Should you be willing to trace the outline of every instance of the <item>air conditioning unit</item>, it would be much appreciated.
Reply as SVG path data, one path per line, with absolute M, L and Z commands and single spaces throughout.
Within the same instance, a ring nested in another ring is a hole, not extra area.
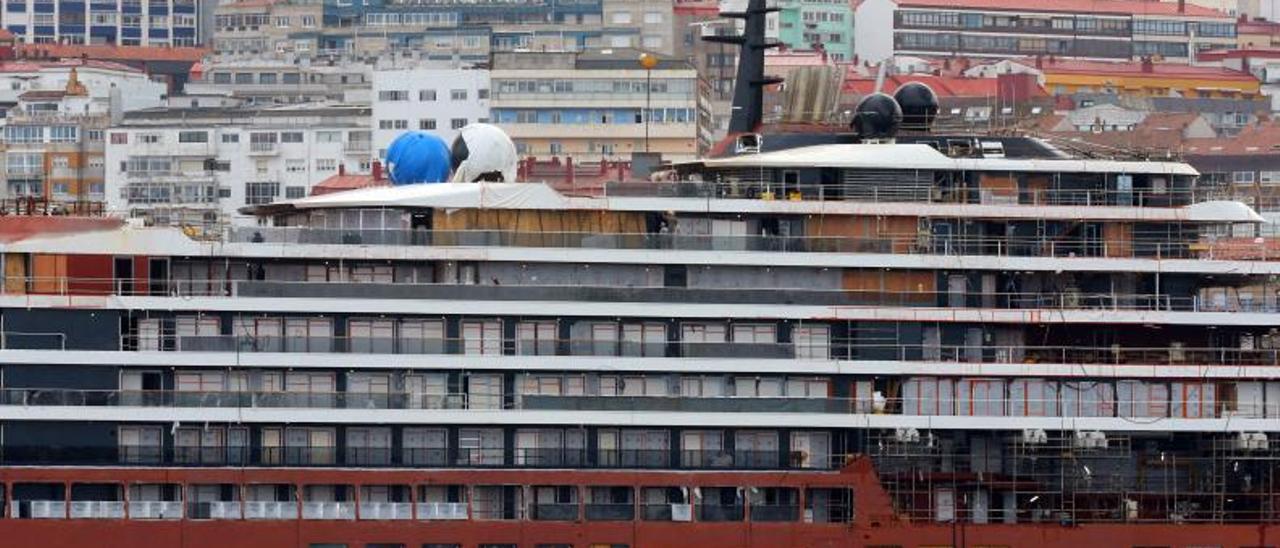
M 1099 449 L 1107 447 L 1107 439 L 1104 433 L 1096 431 L 1076 431 L 1074 441 L 1074 447 L 1080 449 Z
M 1026 429 L 1022 431 L 1022 442 L 1031 445 L 1045 445 L 1048 441 L 1048 436 L 1044 429 Z
M 1233 445 L 1235 449 L 1249 451 L 1262 450 L 1266 450 L 1269 446 L 1267 434 L 1258 432 L 1240 432 L 1234 441 Z

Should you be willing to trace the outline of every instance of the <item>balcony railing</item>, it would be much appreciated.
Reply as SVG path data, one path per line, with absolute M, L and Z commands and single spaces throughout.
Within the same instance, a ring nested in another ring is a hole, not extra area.
M 521 356 L 602 356 L 640 358 L 665 358 L 790 359 L 818 361 L 900 361 L 915 362 L 1101 365 L 1202 365 L 1269 366 L 1280 365 L 1280 348 L 1194 347 L 1045 346 L 980 344 L 968 345 L 871 344 L 840 338 L 827 342 L 686 343 L 677 341 L 645 342 L 570 339 L 537 341 L 546 352 L 518 352 L 534 345 L 511 341 L 484 344 L 463 339 L 419 339 L 320 337 L 246 337 L 226 336 L 142 338 L 126 336 L 121 339 L 121 350 L 144 352 L 333 353 L 421 355 L 451 355 L 517 358 Z M 394 407 L 459 409 L 466 405 L 449 395 L 353 394 L 342 402 L 343 407 L 360 408 Z M 75 350 L 64 346 L 62 334 L 26 334 L 0 333 L 0 349 Z M 281 398 L 310 398 L 282 393 Z M 370 350 L 366 352 L 351 351 L 352 347 Z M 197 403 L 201 395 L 189 395 Z
M 307 501 L 302 503 L 302 515 L 303 519 L 312 520 L 354 520 L 356 516 L 356 502 L 319 502 Z
M 933 181 L 918 179 L 912 172 L 897 180 L 888 175 L 883 185 L 873 186 L 850 184 L 819 185 L 748 182 L 675 182 L 641 183 L 612 182 L 605 184 L 603 194 L 612 197 L 666 197 L 728 199 L 755 199 L 841 201 L 869 203 L 928 203 L 1057 206 L 1100 206 L 1179 207 L 1206 200 L 1218 199 L 1220 195 L 1208 190 L 1167 190 L 1163 191 L 1135 190 L 1126 191 L 1098 189 L 1013 189 L 945 188 L 924 185 Z
M 711 251 L 804 253 L 867 253 L 905 255 L 985 256 L 1081 258 L 1085 257 L 1174 259 L 1179 258 L 1212 258 L 1213 245 L 1193 239 L 1175 240 L 1164 235 L 1136 236 L 1127 242 L 1096 238 L 1037 236 L 970 236 L 939 234 L 902 234 L 873 237 L 837 236 L 721 235 L 651 233 L 526 232 L 487 230 L 443 231 L 396 229 L 332 229 L 301 227 L 237 227 L 228 230 L 227 241 L 265 245 L 298 244 L 458 247 L 489 247 Z M 1263 260 L 1280 259 L 1274 249 Z M 1267 252 L 1266 245 L 1257 244 L 1258 252 Z
M 1050 397 L 1034 394 L 987 397 L 982 392 L 990 389 L 1004 395 L 1007 379 L 976 378 L 979 388 L 965 388 L 966 378 L 953 379 L 947 393 L 931 392 L 872 401 L 870 395 L 862 398 L 813 397 L 696 397 L 664 396 L 624 397 L 602 396 L 576 397 L 538 396 L 536 405 L 530 405 L 531 397 L 496 396 L 501 405 L 480 407 L 493 410 L 583 411 L 581 400 L 599 400 L 589 408 L 601 411 L 715 413 L 884 414 L 967 416 L 1205 418 L 1257 418 L 1280 417 L 1280 403 L 1242 402 L 1229 407 L 1216 399 L 1212 390 L 1204 396 L 1176 394 L 1168 386 L 1185 381 L 1144 382 L 1133 389 L 1154 389 L 1166 395 L 1144 399 L 1142 395 L 1118 393 L 1115 385 L 1089 380 L 1088 385 L 1107 387 L 1101 392 L 1078 389 L 1068 380 L 1060 390 L 1057 382 L 1043 381 L 1024 389 L 1054 395 Z M 600 467 L 661 468 L 670 466 L 671 452 L 664 449 L 602 449 L 595 453 L 575 448 L 536 449 L 520 448 L 511 456 L 501 448 L 401 449 L 348 446 L 343 455 L 335 448 L 297 447 L 254 447 L 245 454 L 246 448 L 175 448 L 173 459 L 184 464 L 207 464 L 236 463 L 248 456 L 249 461 L 291 465 L 332 465 L 342 463 L 364 466 L 378 466 L 448 462 L 447 455 L 456 455 L 456 464 L 473 466 L 500 465 L 510 462 L 529 467 L 569 467 L 593 464 Z M 172 391 L 137 391 L 37 389 L 3 389 L 0 405 L 71 407 L 122 406 L 175 407 Z M 291 400 L 243 398 L 244 393 L 230 393 L 226 400 L 208 397 L 200 408 L 292 408 Z M 771 468 L 780 465 L 776 453 L 739 450 L 732 455 L 733 468 Z M 165 455 L 161 448 L 149 446 L 121 446 L 120 462 L 143 464 L 159 462 Z M 681 460 L 708 467 L 721 467 L 725 456 L 714 452 L 681 455 Z M 341 401 L 342 392 L 326 394 L 328 401 Z M 496 397 L 484 395 L 487 402 Z

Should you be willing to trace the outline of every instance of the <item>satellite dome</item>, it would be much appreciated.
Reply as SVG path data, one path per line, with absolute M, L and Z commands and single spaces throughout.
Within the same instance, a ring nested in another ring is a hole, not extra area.
M 422 183 L 435 183 L 448 181 L 451 169 L 449 148 L 441 137 L 422 131 L 412 131 L 399 135 L 388 148 L 386 156 L 389 178 L 394 185 L 402 185 Z
M 454 182 L 475 182 L 479 181 L 502 182 L 516 182 L 518 156 L 514 142 L 503 130 L 493 125 L 484 123 L 473 123 L 462 128 L 452 144 L 450 156 Z
M 902 127 L 915 130 L 928 130 L 932 125 L 935 118 L 939 111 L 939 104 L 937 96 L 929 86 L 920 82 L 911 82 L 902 86 L 895 92 L 894 97 L 903 112 L 903 120 Z
M 894 136 L 903 118 L 903 111 L 894 98 L 883 93 L 874 93 L 861 100 L 857 106 L 850 126 L 862 139 L 880 139 Z

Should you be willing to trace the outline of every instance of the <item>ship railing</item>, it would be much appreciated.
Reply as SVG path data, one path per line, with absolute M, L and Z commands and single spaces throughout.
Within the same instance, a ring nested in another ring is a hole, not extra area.
M 56 500 L 15 500 L 11 510 L 11 517 L 26 519 L 67 519 L 68 506 L 66 501 Z
M 356 502 L 334 501 L 304 501 L 302 504 L 302 515 L 303 519 L 312 520 L 354 520 L 356 517 Z
M 689 342 L 667 341 L 650 342 L 582 339 L 545 339 L 534 342 L 508 340 L 490 345 L 485 352 L 468 352 L 468 341 L 461 339 L 410 340 L 387 338 L 373 340 L 361 338 L 359 343 L 337 336 L 326 345 L 332 353 L 349 353 L 349 345 L 370 344 L 385 351 L 371 354 L 492 356 L 512 359 L 516 356 L 580 356 L 644 358 L 698 357 L 703 358 L 829 360 L 854 361 L 865 360 L 927 362 L 1134 365 L 1280 365 L 1280 341 L 1272 342 L 1269 337 L 1255 341 L 1256 347 L 1189 347 L 1173 343 L 1164 347 L 994 345 L 990 344 L 868 344 L 842 338 L 833 338 L 828 342 Z M 319 344 L 291 343 L 287 337 L 238 337 L 234 336 L 176 337 L 161 340 L 127 335 L 120 338 L 122 350 L 143 352 L 178 351 L 191 348 L 238 347 L 241 352 L 309 353 Z M 355 408 L 377 408 L 381 406 L 435 409 L 463 409 L 469 404 L 455 395 L 411 394 L 399 395 L 367 394 L 342 401 L 344 406 Z M 10 349 L 25 349 L 24 344 Z M 422 348 L 424 341 L 431 349 Z
M 862 253 L 926 255 L 1084 258 L 1146 258 L 1155 259 L 1200 258 L 1211 249 L 1207 241 L 1170 239 L 1167 234 L 1135 235 L 1127 240 L 1109 240 L 1099 237 L 1007 236 L 968 236 L 945 233 L 888 234 L 874 237 L 840 236 L 727 235 L 668 232 L 628 233 L 572 232 L 523 232 L 499 230 L 347 229 L 297 227 L 235 227 L 225 236 L 229 242 L 268 245 L 317 244 L 338 245 L 618 249 L 697 251 L 735 251 L 805 253 Z M 1247 260 L 1276 259 L 1278 251 L 1259 246 L 1262 256 L 1249 256 Z
M 687 522 L 692 521 L 693 505 L 686 503 L 642 503 L 640 506 L 642 521 L 666 521 Z
M 243 518 L 243 504 L 239 501 L 196 501 L 198 502 L 187 502 L 188 515 L 188 519 L 238 520 Z
M 413 503 L 401 502 L 367 502 L 361 501 L 358 508 L 360 520 L 409 520 L 413 519 Z
M 703 522 L 712 522 L 743 521 L 746 507 L 744 503 L 716 503 L 703 501 L 696 505 L 697 517 L 698 521 Z
M 80 501 L 74 500 L 70 502 L 69 515 L 72 519 L 125 519 L 125 501 Z
M 584 508 L 585 514 L 585 518 L 590 521 L 632 521 L 635 516 L 635 505 L 631 503 L 587 503 Z
M 1136 380 L 1061 382 L 1030 379 L 1024 385 L 1008 379 L 975 376 L 942 378 L 920 375 L 921 384 L 910 386 L 911 395 L 890 398 L 782 397 L 585 396 L 579 397 L 537 396 L 537 406 L 512 404 L 503 409 L 558 411 L 610 410 L 638 412 L 868 414 L 893 414 L 923 416 L 1096 417 L 1205 419 L 1214 418 L 1280 418 L 1280 403 L 1240 401 L 1229 407 L 1214 392 L 1215 381 L 1142 381 Z M 508 466 L 508 452 L 502 448 L 408 449 L 397 450 L 375 447 L 348 447 L 343 454 L 334 447 L 253 447 L 247 459 L 265 464 L 300 466 L 331 466 L 341 464 L 362 466 L 447 465 L 450 461 L 461 466 Z M 520 467 L 565 467 L 666 468 L 673 454 L 665 449 L 602 449 L 596 452 L 560 448 L 554 449 L 516 449 L 511 459 Z M 682 460 L 699 467 L 774 468 L 783 464 L 776 453 L 739 450 L 727 456 L 715 451 L 677 455 Z M 20 405 L 91 405 L 83 402 L 121 401 L 109 391 L 48 389 L 42 392 L 63 393 L 62 398 L 34 399 Z M 191 450 L 175 451 L 173 460 L 185 464 L 235 464 L 249 449 L 235 446 L 225 452 L 206 448 L 193 460 Z M 144 464 L 160 462 L 165 453 L 157 446 L 119 445 L 119 463 Z M 40 459 L 39 447 L 27 456 L 21 447 L 6 450 L 12 455 Z M 789 466 L 820 466 L 820 460 L 806 460 Z M 164 408 L 163 391 L 153 401 Z M 115 459 L 115 454 L 104 453 L 94 458 Z M 7 389 L 5 393 L 26 392 L 32 389 Z M 228 401 L 228 408 L 244 400 L 237 398 Z M 80 392 L 107 396 L 70 396 Z M 11 406 L 17 398 L 5 397 Z M 520 401 L 533 401 L 527 396 Z
M 183 519 L 184 515 L 183 503 L 179 501 L 128 501 L 128 515 L 130 519 L 153 519 L 162 520 Z
M 580 518 L 579 509 L 579 504 L 575 502 L 573 503 L 535 503 L 530 505 L 530 519 L 537 521 L 576 521 Z
M 243 501 L 244 519 L 253 520 L 296 520 L 299 516 L 299 510 L 297 501 Z
M 935 186 L 932 178 L 898 177 L 887 176 L 877 185 L 855 184 L 805 184 L 776 181 L 695 181 L 635 183 L 609 182 L 604 185 L 604 195 L 608 197 L 641 197 L 818 201 L 839 201 L 881 203 L 932 203 L 1055 206 L 1100 206 L 1179 207 L 1210 199 L 1222 199 L 1221 194 L 1193 189 L 1165 189 L 1153 190 L 969 188 L 947 188 Z
M 420 502 L 415 504 L 415 515 L 418 520 L 464 520 L 468 519 L 468 507 L 467 503 L 452 502 Z
M 753 522 L 794 522 L 798 520 L 800 515 L 800 509 L 798 505 L 794 504 L 763 504 L 754 503 L 750 504 L 749 520 Z
M 880 290 L 786 287 L 737 287 L 733 288 L 608 285 L 499 283 L 466 284 L 345 281 L 245 280 L 228 282 L 212 289 L 207 281 L 165 281 L 165 289 L 154 292 L 119 283 L 119 289 L 103 286 L 101 291 L 89 286 L 102 280 L 79 278 L 48 278 L 34 294 L 81 295 L 140 295 L 185 297 L 278 298 L 424 299 L 522 301 L 565 301 L 736 304 L 747 303 L 834 306 L 873 306 L 1014 309 L 1058 309 L 1247 312 L 1268 312 L 1280 310 L 1275 300 L 1243 298 L 1226 287 L 1209 289 L 1204 299 L 1198 295 L 1181 296 L 1158 293 L 1016 291 Z M 337 344 L 333 337 L 287 337 L 264 335 L 244 339 L 262 342 L 257 345 L 242 341 L 236 344 L 200 336 L 186 336 L 188 350 L 227 351 L 280 349 L 287 344 L 287 351 L 432 352 L 436 347 L 400 348 L 375 339 L 352 338 L 349 345 Z M 8 331 L 6 346 L 66 347 L 65 337 L 58 333 L 28 333 Z M 161 338 L 172 338 L 171 332 L 164 337 L 139 338 L 138 347 L 161 347 Z

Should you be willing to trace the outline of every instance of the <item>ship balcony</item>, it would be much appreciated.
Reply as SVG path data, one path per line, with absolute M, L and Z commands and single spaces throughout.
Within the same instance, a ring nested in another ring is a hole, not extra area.
M 636 513 L 634 490 L 631 486 L 588 486 L 586 490 L 587 501 L 584 507 L 585 519 L 589 521 L 630 521 L 634 520 Z
M 611 197 L 668 197 L 718 199 L 768 199 L 800 201 L 844 201 L 866 203 L 919 203 L 1042 206 L 1100 206 L 1179 207 L 1206 200 L 1224 199 L 1219 192 L 1200 190 L 1117 190 L 1077 188 L 974 188 L 937 186 L 932 180 L 917 179 L 905 172 L 899 177 L 887 174 L 875 184 L 808 184 L 749 181 L 697 181 L 643 183 L 611 182 L 604 185 L 603 195 Z
M 358 509 L 360 520 L 409 520 L 413 519 L 414 504 L 406 502 L 368 502 L 360 501 Z
M 249 520 L 298 520 L 299 512 L 298 503 L 293 501 L 271 501 L 251 500 L 243 502 L 244 519 Z
M 916 234 L 869 237 L 636 233 L 530 232 L 488 230 L 447 231 L 443 230 L 334 229 L 301 227 L 236 227 L 229 229 L 226 241 L 262 245 L 301 244 L 387 246 L 491 247 L 578 249 L 771 252 L 792 253 L 843 253 L 917 255 L 1084 258 L 1212 258 L 1214 251 L 1236 251 L 1196 241 L 1153 237 L 1111 242 L 1103 238 L 1032 236 L 968 236 L 944 234 Z M 1253 245 L 1257 250 L 1266 251 L 1265 245 Z
M 414 505 L 415 514 L 419 520 L 440 521 L 447 521 L 468 520 L 468 507 L 467 503 L 455 502 L 419 502 Z

